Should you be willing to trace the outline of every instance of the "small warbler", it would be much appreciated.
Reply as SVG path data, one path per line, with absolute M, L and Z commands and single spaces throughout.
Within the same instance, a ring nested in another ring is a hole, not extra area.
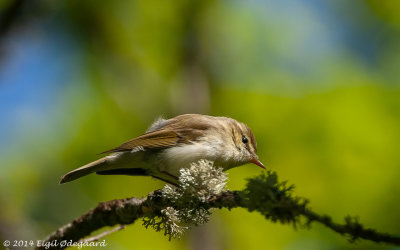
M 68 182 L 92 173 L 103 175 L 120 175 L 149 176 L 177 185 L 180 169 L 189 167 L 191 162 L 196 162 L 201 159 L 206 159 L 214 162 L 215 166 L 221 167 L 225 170 L 248 163 L 253 163 L 265 169 L 265 166 L 258 160 L 256 139 L 248 126 L 231 118 L 225 117 L 216 117 L 198 114 L 183 114 L 170 119 L 157 119 L 144 134 L 128 141 L 113 149 L 103 152 L 109 155 L 85 165 L 62 176 L 60 183 Z

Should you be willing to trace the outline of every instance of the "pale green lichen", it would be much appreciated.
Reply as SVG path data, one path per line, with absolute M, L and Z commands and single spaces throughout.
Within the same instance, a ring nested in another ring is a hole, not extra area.
M 179 238 L 183 234 L 185 230 L 193 226 L 199 225 L 207 222 L 211 213 L 208 208 L 204 208 L 203 204 L 209 200 L 213 196 L 217 195 L 223 191 L 226 185 L 227 175 L 222 168 L 215 168 L 212 161 L 205 160 L 201 160 L 196 163 L 192 163 L 189 168 L 180 170 L 179 184 L 178 187 L 167 185 L 162 189 L 162 194 L 163 198 L 169 201 L 171 206 L 161 210 L 161 215 L 159 216 L 144 219 L 144 223 L 145 227 L 152 227 L 157 231 L 164 230 L 164 234 L 169 236 L 169 239 L 174 238 Z

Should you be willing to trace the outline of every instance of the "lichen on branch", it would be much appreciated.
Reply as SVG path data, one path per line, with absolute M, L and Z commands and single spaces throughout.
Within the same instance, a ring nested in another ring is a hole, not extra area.
M 160 214 L 154 214 L 147 217 L 143 218 L 143 224 L 146 228 L 151 227 L 158 231 L 164 230 L 164 234 L 168 236 L 170 240 L 181 236 L 189 228 L 208 222 L 211 213 L 210 209 L 203 205 L 212 197 L 220 194 L 226 186 L 227 174 L 223 172 L 222 168 L 215 168 L 212 161 L 204 160 L 200 160 L 199 162 L 191 164 L 189 168 L 180 170 L 179 185 L 177 186 L 166 185 L 161 191 L 161 196 L 169 202 L 170 206 L 162 209 Z
M 286 182 L 279 182 L 276 172 L 267 171 L 267 174 L 263 173 L 256 177 L 248 180 L 245 190 L 240 193 L 243 201 L 250 212 L 254 211 L 258 211 L 268 219 L 274 222 L 279 222 L 283 224 L 292 224 L 295 228 L 300 222 L 300 216 L 307 208 L 308 200 L 304 198 L 293 196 L 294 185 L 290 185 L 288 186 Z
M 151 227 L 158 231 L 163 231 L 170 239 L 179 238 L 186 229 L 207 222 L 211 213 L 211 208 L 231 208 L 241 207 L 246 209 L 250 212 L 256 211 L 262 214 L 266 219 L 284 224 L 299 225 L 310 227 L 313 222 L 317 222 L 346 237 L 352 242 L 362 239 L 400 246 L 400 237 L 386 233 L 382 233 L 372 229 L 366 228 L 357 220 L 351 217 L 346 217 L 344 224 L 333 222 L 330 216 L 316 213 L 309 208 L 307 200 L 293 195 L 294 187 L 284 182 L 279 182 L 276 172 L 268 171 L 256 177 L 249 179 L 245 189 L 241 191 L 233 191 L 225 190 L 227 175 L 220 169 L 216 169 L 210 161 L 202 160 L 193 164 L 187 169 L 182 169 L 178 187 L 167 185 L 162 189 L 154 191 L 144 198 L 131 198 L 109 201 L 101 203 L 95 208 L 64 226 L 60 228 L 47 237 L 46 242 L 69 240 L 76 242 L 88 236 L 97 230 L 107 226 L 124 225 L 131 224 L 141 218 L 145 227 Z M 45 249 L 43 246 L 37 249 Z M 53 247 L 54 250 L 61 247 Z

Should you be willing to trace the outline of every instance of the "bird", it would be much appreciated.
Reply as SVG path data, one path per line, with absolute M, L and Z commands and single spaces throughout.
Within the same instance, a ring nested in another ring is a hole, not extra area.
M 119 146 L 101 153 L 108 155 L 69 172 L 61 177 L 60 184 L 72 181 L 92 173 L 103 175 L 151 176 L 155 178 L 174 185 L 178 184 L 180 169 L 187 168 L 193 163 L 202 159 L 213 161 L 215 166 L 221 167 L 224 171 L 244 164 L 251 163 L 265 169 L 257 154 L 257 143 L 254 135 L 247 125 L 229 117 L 220 117 L 198 114 L 184 114 L 168 119 L 158 118 L 148 129 L 145 133 L 124 143 Z

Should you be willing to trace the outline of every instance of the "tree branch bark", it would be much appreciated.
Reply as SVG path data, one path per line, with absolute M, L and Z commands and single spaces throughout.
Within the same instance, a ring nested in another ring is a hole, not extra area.
M 135 197 L 126 199 L 114 200 L 101 203 L 95 208 L 68 224 L 60 228 L 47 237 L 46 242 L 56 241 L 60 242 L 64 240 L 76 242 L 91 234 L 93 232 L 106 226 L 125 225 L 134 223 L 137 219 L 148 216 L 159 215 L 161 210 L 171 205 L 170 202 L 162 197 L 160 189 L 151 193 L 147 197 L 139 199 Z M 299 203 L 294 197 L 292 201 L 286 199 L 291 196 L 285 196 L 284 201 L 287 209 L 294 210 L 296 216 L 302 215 L 308 220 L 307 225 L 309 225 L 313 222 L 318 222 L 338 233 L 350 237 L 351 241 L 362 239 L 385 243 L 400 246 L 400 237 L 378 232 L 372 229 L 365 229 L 362 225 L 357 222 L 347 218 L 345 224 L 340 224 L 333 222 L 329 216 L 317 214 L 304 206 L 304 203 Z M 249 195 L 244 191 L 225 191 L 220 194 L 209 199 L 210 200 L 201 205 L 207 208 L 226 208 L 230 209 L 238 207 L 246 208 L 250 211 L 256 210 L 263 214 L 269 219 L 270 215 L 265 213 L 264 208 L 254 209 L 249 201 Z M 61 247 L 55 246 L 51 249 L 57 249 Z M 43 246 L 36 249 L 45 249 Z M 272 221 L 276 221 L 272 217 Z

